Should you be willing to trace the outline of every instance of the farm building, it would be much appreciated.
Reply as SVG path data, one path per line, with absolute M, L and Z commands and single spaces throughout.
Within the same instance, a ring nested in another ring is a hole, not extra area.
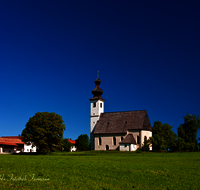
M 23 142 L 22 141 L 22 140 L 20 136 L 7 136 L 3 137 L 0 137 L 0 153 L 11 153 L 28 152 L 36 152 L 36 147 L 32 147 L 32 145 L 28 145 Z
M 75 145 L 75 140 L 68 139 L 68 141 L 74 146 L 72 146 L 70 151 L 73 152 L 77 150 L 76 146 Z
M 152 129 L 147 112 L 146 110 L 132 111 L 114 112 L 110 112 L 104 113 L 104 99 L 100 96 L 103 94 L 103 90 L 100 87 L 101 80 L 100 82 L 99 76 L 95 81 L 95 87 L 92 91 L 93 96 L 90 100 L 90 131 L 91 149 L 98 150 L 113 150 L 130 151 L 134 151 L 138 148 L 142 146 L 145 140 L 149 139 L 152 135 Z M 150 145 L 150 151 L 152 148 Z

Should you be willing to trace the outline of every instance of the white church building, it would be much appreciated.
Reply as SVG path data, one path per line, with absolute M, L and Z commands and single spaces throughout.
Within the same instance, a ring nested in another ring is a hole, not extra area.
M 113 112 L 104 112 L 104 104 L 105 100 L 100 96 L 104 93 L 100 86 L 101 81 L 98 76 L 97 79 L 94 81 L 96 86 L 92 91 L 93 96 L 90 100 L 90 132 L 91 150 L 113 150 L 130 151 L 134 151 L 143 145 L 145 140 L 149 139 L 152 135 L 152 129 L 147 112 L 146 110 L 133 111 Z M 149 149 L 152 150 L 151 144 Z

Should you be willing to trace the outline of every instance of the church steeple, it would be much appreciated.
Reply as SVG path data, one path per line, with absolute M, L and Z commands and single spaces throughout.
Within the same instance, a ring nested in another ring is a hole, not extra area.
M 103 100 L 101 96 L 103 94 L 103 90 L 100 88 L 101 80 L 99 78 L 99 72 L 98 70 L 97 77 L 97 78 L 94 82 L 96 86 L 95 87 L 92 91 L 93 97 L 93 98 L 89 100 L 99 100 L 99 99 Z
M 99 72 L 97 75 L 97 79 L 94 81 L 96 86 L 95 87 L 92 91 L 93 96 L 94 97 L 90 99 L 90 135 L 91 145 L 91 149 L 94 149 L 94 136 L 93 132 L 96 126 L 98 120 L 99 120 L 101 113 L 105 112 L 104 111 L 104 101 L 101 96 L 103 94 L 103 90 L 100 87 L 101 80 L 99 78 Z

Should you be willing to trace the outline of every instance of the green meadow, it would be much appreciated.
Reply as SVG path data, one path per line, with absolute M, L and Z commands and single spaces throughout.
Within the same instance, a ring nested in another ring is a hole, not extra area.
M 0 155 L 0 189 L 53 189 L 100 189 L 104 190 L 113 189 L 162 189 L 166 190 L 173 189 L 200 189 L 200 152 L 178 153 L 137 153 L 133 152 L 105 151 L 90 151 L 88 152 L 82 152 L 66 153 L 60 152 L 47 155 Z

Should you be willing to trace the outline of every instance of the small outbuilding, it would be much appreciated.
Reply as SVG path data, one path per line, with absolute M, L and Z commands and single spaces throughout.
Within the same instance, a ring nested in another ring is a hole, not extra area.
M 137 147 L 136 141 L 135 140 L 133 134 L 130 134 L 126 135 L 124 139 L 120 142 L 119 143 L 119 150 L 122 151 L 135 151 Z

